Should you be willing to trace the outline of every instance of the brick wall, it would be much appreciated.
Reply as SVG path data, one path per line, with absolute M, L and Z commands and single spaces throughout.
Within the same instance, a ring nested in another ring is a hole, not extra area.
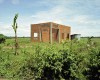
M 34 24 L 31 25 L 31 41 L 34 42 L 50 42 L 50 30 L 51 22 L 46 23 Z M 59 38 L 58 31 L 60 31 L 60 41 L 67 39 L 70 39 L 70 32 L 71 28 L 68 26 L 58 24 L 54 23 L 52 23 L 52 41 L 54 42 L 55 41 L 59 42 Z M 38 37 L 34 37 L 34 33 L 38 33 Z

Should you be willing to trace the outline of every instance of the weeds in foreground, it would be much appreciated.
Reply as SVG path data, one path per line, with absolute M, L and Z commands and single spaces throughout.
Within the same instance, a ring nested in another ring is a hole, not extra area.
M 29 47 L 20 47 L 19 52 L 20 54 L 16 56 L 14 54 L 14 49 L 12 48 L 8 48 L 10 49 L 5 48 L 5 44 L 0 45 L 0 76 L 2 77 L 6 77 L 7 79 L 20 80 L 57 80 L 90 80 L 94 79 L 95 80 L 99 80 L 100 78 L 100 49 L 99 45 L 91 45 L 91 47 L 88 47 L 86 46 L 91 44 L 86 42 L 89 40 L 84 41 L 82 40 L 78 42 L 74 41 L 64 43 L 66 44 L 61 43 L 61 44 L 56 43 L 52 45 L 51 45 L 48 43 L 37 43 L 33 44 L 28 42 L 26 46 L 28 46 Z M 23 46 L 26 42 L 25 40 L 25 43 L 21 43 L 21 46 Z M 99 42 L 95 42 L 96 44 L 100 44 Z M 90 40 L 93 42 L 95 41 Z M 10 43 L 9 47 L 11 45 Z

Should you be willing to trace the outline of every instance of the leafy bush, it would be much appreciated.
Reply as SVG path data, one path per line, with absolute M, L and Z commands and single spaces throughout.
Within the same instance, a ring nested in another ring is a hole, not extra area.
M 98 49 L 92 49 L 90 53 L 89 64 L 88 65 L 88 69 L 85 73 L 85 74 L 89 80 L 100 80 L 100 50 Z
M 35 43 L 33 44 L 28 42 L 27 44 L 23 43 L 20 43 L 21 45 L 20 49 L 18 51 L 20 54 L 16 56 L 12 53 L 14 53 L 14 49 L 9 45 L 5 47 L 5 45 L 0 45 L 0 75 L 1 77 L 5 77 L 9 79 L 18 80 L 90 80 L 94 79 L 95 80 L 99 80 L 100 78 L 100 50 L 99 43 L 95 43 L 99 45 L 92 45 L 90 44 L 94 41 L 91 40 L 91 43 L 87 43 L 88 40 L 84 41 L 85 40 L 76 42 L 75 40 L 71 41 L 66 41 L 60 44 L 54 43 L 53 45 L 46 43 Z M 25 39 L 20 39 L 22 40 L 24 40 Z M 22 42 L 20 40 L 18 41 Z M 11 45 L 13 43 L 12 41 Z M 88 46 L 89 45 L 91 46 Z
M 6 38 L 3 34 L 0 34 L 0 44 L 5 42 Z

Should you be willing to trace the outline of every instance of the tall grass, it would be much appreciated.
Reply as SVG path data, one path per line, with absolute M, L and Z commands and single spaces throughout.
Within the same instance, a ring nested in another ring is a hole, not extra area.
M 89 41 L 88 43 L 88 39 L 83 39 L 79 41 L 75 40 L 71 41 L 66 41 L 60 44 L 56 43 L 55 43 L 52 45 L 48 43 L 32 43 L 29 38 L 18 38 L 19 40 L 20 48 L 18 49 L 19 55 L 15 56 L 14 53 L 14 43 L 13 39 L 7 39 L 5 44 L 0 45 L 0 76 L 8 79 L 19 80 L 93 80 L 99 80 L 100 78 L 100 47 L 100 43 L 98 39 L 91 39 L 90 43 Z

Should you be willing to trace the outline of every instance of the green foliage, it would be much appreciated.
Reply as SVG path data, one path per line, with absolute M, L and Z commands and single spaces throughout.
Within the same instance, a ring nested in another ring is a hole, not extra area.
M 0 34 L 0 44 L 5 42 L 6 38 L 7 37 L 2 34 Z
M 2 34 L 0 34 L 0 38 L 4 38 L 6 37 Z
M 14 30 L 15 34 L 16 33 L 18 26 L 17 25 L 17 21 L 16 23 L 18 16 L 18 14 L 15 14 L 15 16 L 13 20 L 13 25 L 12 26 Z
M 18 43 L 17 34 L 17 29 L 18 27 L 17 22 L 18 14 L 15 14 L 15 16 L 13 20 L 13 25 L 12 26 L 15 33 L 15 55 L 19 54 L 18 53 L 17 51 L 18 47 Z
M 97 49 L 92 49 L 89 55 L 90 55 L 89 61 L 90 61 L 88 65 L 88 71 L 85 72 L 88 79 L 91 80 L 99 80 L 100 78 L 100 49 L 96 48 Z
M 0 76 L 11 80 L 93 80 L 99 80 L 100 78 L 100 46 L 99 48 L 100 42 L 91 40 L 91 43 L 87 43 L 88 41 L 88 39 L 84 39 L 80 41 L 76 41 L 74 40 L 70 41 L 66 41 L 60 44 L 56 43 L 52 44 L 52 45 L 48 43 L 34 43 L 29 42 L 29 39 L 21 38 L 19 40 L 20 48 L 18 51 L 20 54 L 16 56 L 12 53 L 14 52 L 13 45 L 13 39 L 7 39 L 7 42 L 4 44 L 0 45 Z M 95 41 L 95 45 L 90 44 Z M 11 43 L 8 45 L 6 44 Z

